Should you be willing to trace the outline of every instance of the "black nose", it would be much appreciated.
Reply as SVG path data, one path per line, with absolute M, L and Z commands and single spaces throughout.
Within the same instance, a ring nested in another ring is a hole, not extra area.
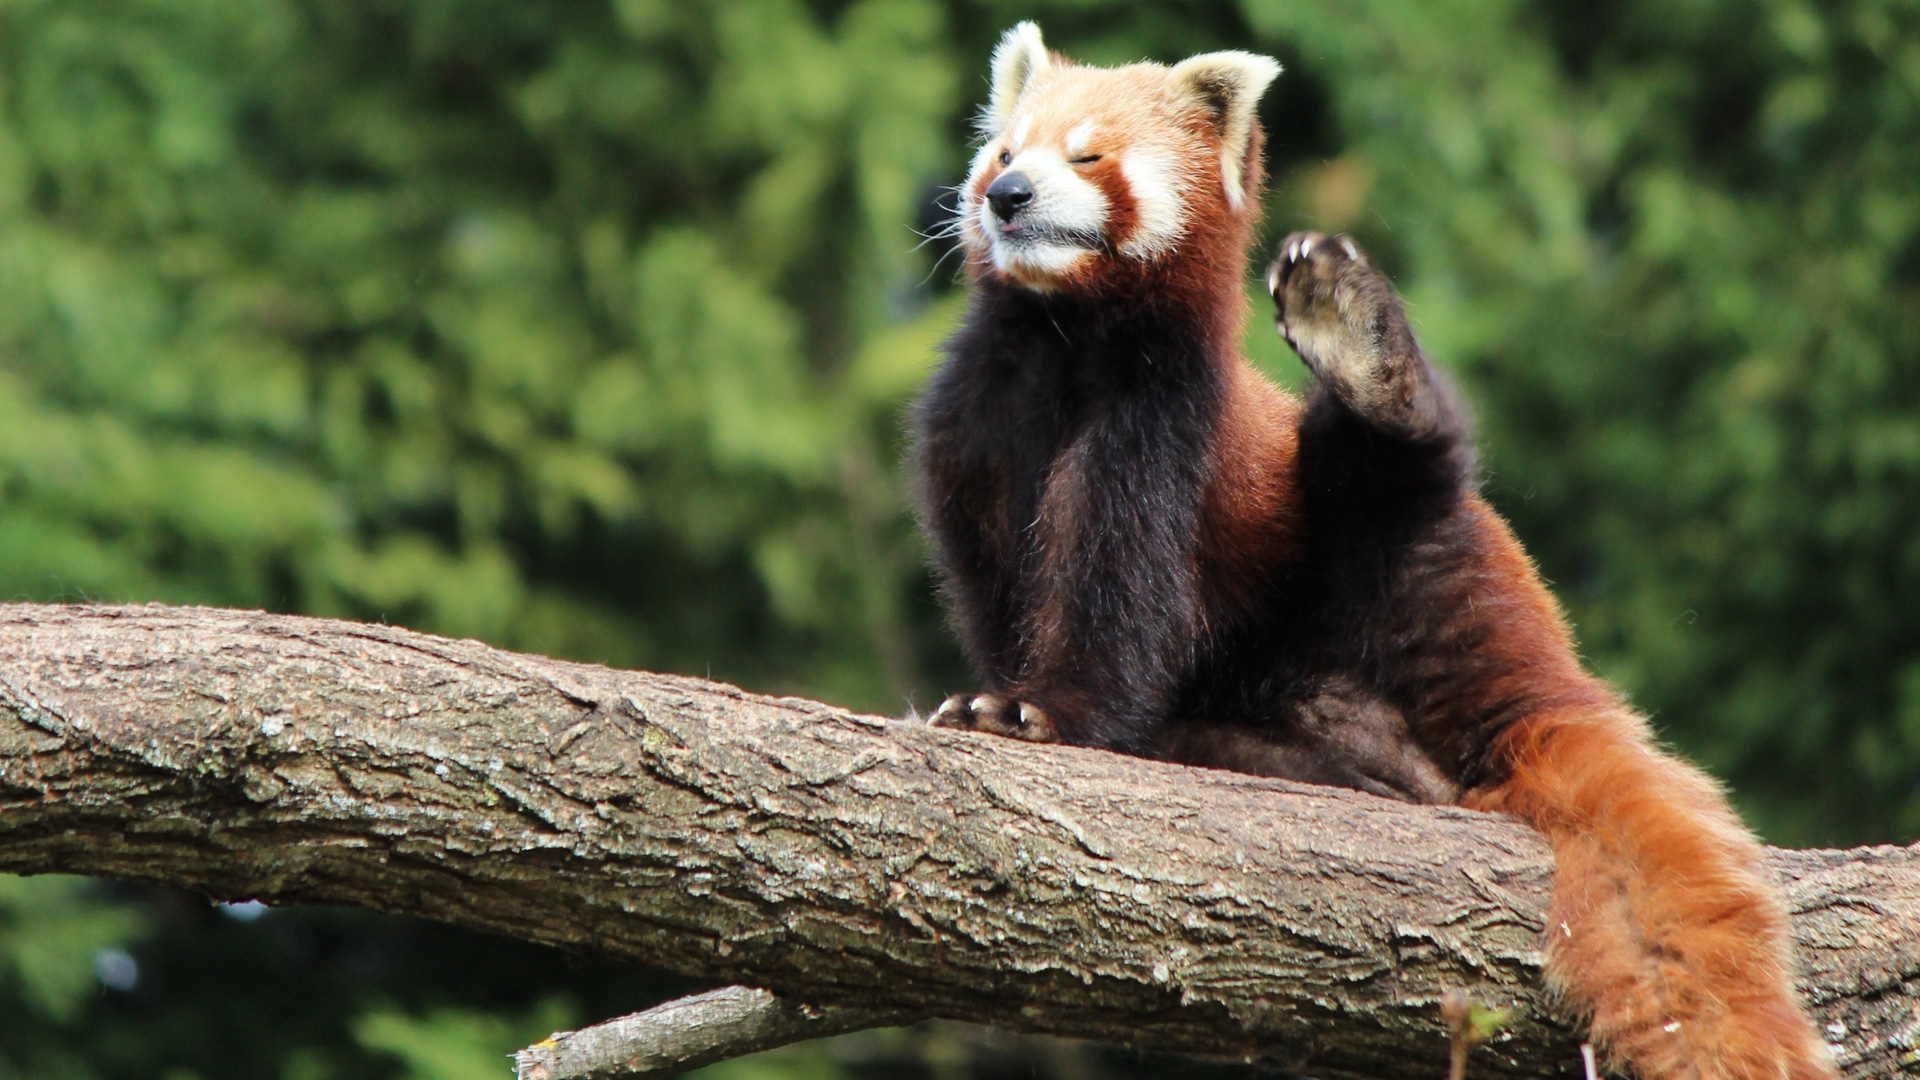
M 1033 199 L 1033 190 L 1028 180 L 1020 173 L 1008 172 L 995 179 L 986 190 L 986 198 L 995 216 L 1004 222 L 1010 221 L 1017 212 Z

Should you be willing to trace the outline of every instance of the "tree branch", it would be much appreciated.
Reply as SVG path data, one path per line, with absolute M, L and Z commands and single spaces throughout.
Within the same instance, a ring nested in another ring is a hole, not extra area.
M 801 1041 L 879 1027 L 910 1023 L 923 1018 L 908 1012 L 799 1004 L 759 989 L 733 986 L 670 1001 L 652 1009 L 573 1032 L 560 1033 L 516 1054 L 516 1080 L 630 1080 L 679 1074 L 711 1063 Z
M 90 873 L 197 890 L 215 898 L 351 905 L 410 914 L 755 986 L 815 1006 L 946 1017 L 1161 1050 L 1252 1058 L 1330 1078 L 1443 1074 L 1449 1046 L 1437 1001 L 1448 986 L 1514 1015 L 1506 1031 L 1473 1054 L 1473 1076 L 1579 1076 L 1578 1040 L 1552 1017 L 1540 988 L 1540 946 L 1552 865 L 1543 841 L 1516 821 L 1456 809 L 1409 807 L 1347 792 L 884 721 L 798 699 L 757 697 L 717 683 L 559 662 L 378 626 L 221 610 L 0 605 L 0 871 Z M 1852 1077 L 1920 1067 L 1920 848 L 1770 853 L 1794 913 L 1806 995 Z

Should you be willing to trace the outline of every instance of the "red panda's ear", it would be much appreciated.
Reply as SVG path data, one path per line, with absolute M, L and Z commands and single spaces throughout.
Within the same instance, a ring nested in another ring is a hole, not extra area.
M 1193 101 L 1207 109 L 1220 136 L 1222 156 L 1221 166 L 1224 191 L 1231 206 L 1239 210 L 1244 204 L 1245 167 L 1258 101 L 1268 86 L 1282 72 L 1279 64 L 1270 58 L 1240 51 L 1223 51 L 1194 56 L 1174 66 L 1167 75 L 1167 89 L 1175 97 Z
M 1007 31 L 993 53 L 991 64 L 991 89 L 989 103 L 980 120 L 981 131 L 988 137 L 996 135 L 1008 126 L 1022 91 L 1038 76 L 1047 70 L 1051 61 L 1037 24 L 1024 21 Z

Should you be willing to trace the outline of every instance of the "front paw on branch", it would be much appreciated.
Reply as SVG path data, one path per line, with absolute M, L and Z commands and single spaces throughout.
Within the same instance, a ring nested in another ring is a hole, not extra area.
M 1043 709 L 1029 702 L 1019 702 L 997 694 L 961 694 L 948 697 L 930 719 L 932 726 L 981 731 L 1038 742 L 1056 741 L 1057 736 L 1053 724 Z

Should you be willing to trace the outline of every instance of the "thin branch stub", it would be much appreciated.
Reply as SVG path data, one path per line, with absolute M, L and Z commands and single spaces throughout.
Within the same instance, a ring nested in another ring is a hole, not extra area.
M 655 1008 L 571 1032 L 558 1033 L 515 1054 L 517 1080 L 633 1080 L 677 1074 L 717 1062 L 796 1042 L 871 1028 L 914 1022 L 922 1017 L 905 1012 L 830 1006 L 813 1006 L 784 999 L 762 989 L 733 986 L 670 1001 Z

